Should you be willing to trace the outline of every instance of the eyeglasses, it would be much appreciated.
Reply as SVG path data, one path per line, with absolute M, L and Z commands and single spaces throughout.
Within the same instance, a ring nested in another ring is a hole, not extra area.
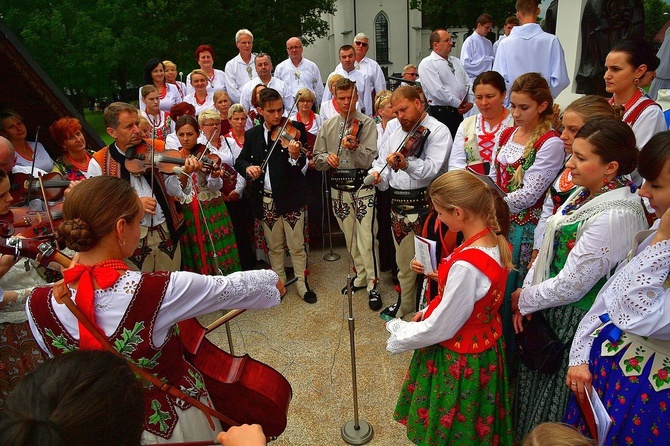
M 302 46 L 291 46 L 287 47 L 287 50 L 297 50 L 302 48 Z
M 404 73 L 404 75 L 409 76 L 414 76 L 414 77 L 418 76 L 418 73 Z
M 358 46 L 368 47 L 369 45 L 368 43 L 359 41 L 355 41 L 354 44 Z
M 200 126 L 202 127 L 211 127 L 216 126 L 221 124 L 215 123 L 205 123 Z

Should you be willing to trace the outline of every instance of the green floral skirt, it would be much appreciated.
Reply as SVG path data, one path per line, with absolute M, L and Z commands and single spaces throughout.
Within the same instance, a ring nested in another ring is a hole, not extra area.
M 500 338 L 492 348 L 477 354 L 460 354 L 438 345 L 415 350 L 394 414 L 394 419 L 406 426 L 408 439 L 419 445 L 512 445 L 513 438 L 510 411 L 509 386 L 505 364 L 504 344 Z

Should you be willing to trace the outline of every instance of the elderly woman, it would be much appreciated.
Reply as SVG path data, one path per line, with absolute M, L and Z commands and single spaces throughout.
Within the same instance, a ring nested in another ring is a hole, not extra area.
M 49 173 L 53 167 L 53 161 L 42 144 L 38 142 L 34 142 L 26 141 L 27 134 L 27 130 L 22 116 L 10 109 L 0 110 L 0 136 L 3 136 L 11 142 L 15 150 L 17 156 L 16 161 L 16 166 L 27 166 L 29 168 L 33 166 L 33 158 L 35 167 Z M 17 171 L 16 167 L 13 171 Z
M 71 181 L 82 180 L 86 178 L 86 174 L 91 157 L 91 153 L 87 150 L 85 138 L 82 132 L 82 127 L 80 123 L 77 119 L 70 117 L 65 117 L 56 121 L 50 126 L 49 131 L 54 140 L 62 150 L 61 156 L 57 158 L 54 164 L 54 169 L 59 171 L 66 178 Z
M 177 67 L 175 63 L 169 60 L 163 61 L 165 77 L 166 82 L 171 85 L 174 85 L 178 90 L 182 100 L 186 93 L 187 88 L 185 83 L 181 81 L 177 81 L 176 79 L 178 72 Z
M 313 148 L 318 133 L 323 123 L 323 118 L 320 116 L 315 114 L 312 109 L 316 98 L 315 94 L 309 88 L 300 88 L 297 93 L 300 97 L 297 107 L 297 112 L 290 119 L 303 123 L 308 133 L 307 138 L 309 146 Z
M 215 53 L 213 47 L 209 45 L 200 45 L 196 50 L 194 55 L 200 68 L 205 74 L 207 81 L 207 88 L 208 93 L 212 94 L 217 90 L 226 89 L 225 80 L 225 75 L 223 71 L 213 68 Z M 186 94 L 192 94 L 194 89 L 191 82 L 191 73 L 187 78 L 187 89 Z
M 228 93 L 224 90 L 218 90 L 214 93 L 213 98 L 214 106 L 219 113 L 221 118 L 221 128 L 220 135 L 224 135 L 228 133 L 231 129 L 231 125 L 228 119 L 228 112 L 232 102 Z
M 192 92 L 186 96 L 183 101 L 195 106 L 195 116 L 197 117 L 201 111 L 214 108 L 213 94 L 208 91 L 208 76 L 202 69 L 194 69 L 189 75 L 190 84 L 193 88 Z
M 166 82 L 163 62 L 155 57 L 145 63 L 143 70 L 143 80 L 145 85 L 154 85 L 157 89 L 160 102 L 159 107 L 161 111 L 169 112 L 170 108 L 181 101 L 181 96 L 176 86 Z M 142 101 L 141 88 L 139 94 L 139 103 L 141 112 L 145 109 L 145 105 Z

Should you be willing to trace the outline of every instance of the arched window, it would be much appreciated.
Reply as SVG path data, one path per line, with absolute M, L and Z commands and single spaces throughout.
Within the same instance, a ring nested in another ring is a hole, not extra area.
M 388 18 L 384 12 L 379 12 L 375 19 L 375 49 L 376 47 L 375 58 L 379 64 L 390 64 L 389 55 L 389 41 Z

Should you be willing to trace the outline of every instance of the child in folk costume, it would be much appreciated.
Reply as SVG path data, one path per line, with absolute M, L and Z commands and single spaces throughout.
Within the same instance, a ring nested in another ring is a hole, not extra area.
M 227 274 L 240 270 L 240 266 L 234 232 L 227 209 L 220 192 L 223 183 L 218 169 L 213 169 L 210 174 L 200 170 L 190 174 L 180 174 L 181 183 L 192 182 L 191 194 L 183 196 L 186 230 L 181 240 L 183 270 L 208 274 Z M 205 149 L 204 145 L 197 143 L 200 127 L 196 119 L 189 115 L 184 115 L 176 122 L 176 132 L 181 144 L 182 157 L 194 156 L 199 159 Z
M 511 323 L 510 293 L 522 285 L 531 257 L 535 228 L 540 216 L 545 193 L 563 166 L 565 155 L 563 143 L 558 132 L 551 129 L 553 110 L 553 101 L 547 81 L 539 73 L 527 73 L 517 78 L 512 85 L 511 94 L 511 111 L 516 125 L 503 131 L 499 140 L 499 147 L 495 161 L 495 171 L 491 174 L 500 188 L 507 193 L 505 200 L 508 204 L 511 216 L 509 239 L 513 247 L 512 261 L 516 268 L 509 273 L 505 299 L 502 309 L 508 352 L 513 351 L 514 335 Z
M 455 232 L 462 232 L 465 242 L 441 262 L 438 270 L 439 290 L 437 297 L 430 301 L 426 310 L 416 314 L 410 323 L 398 318 L 387 322 L 387 329 L 391 334 L 386 348 L 393 353 L 415 350 L 394 414 L 395 419 L 406 426 L 408 438 L 414 443 L 423 445 L 442 444 L 512 444 L 509 390 L 502 334 L 502 321 L 497 311 L 502 303 L 508 271 L 512 268 L 510 246 L 499 229 L 492 193 L 485 183 L 469 172 L 457 169 L 440 176 L 429 187 L 429 196 L 440 220 Z

